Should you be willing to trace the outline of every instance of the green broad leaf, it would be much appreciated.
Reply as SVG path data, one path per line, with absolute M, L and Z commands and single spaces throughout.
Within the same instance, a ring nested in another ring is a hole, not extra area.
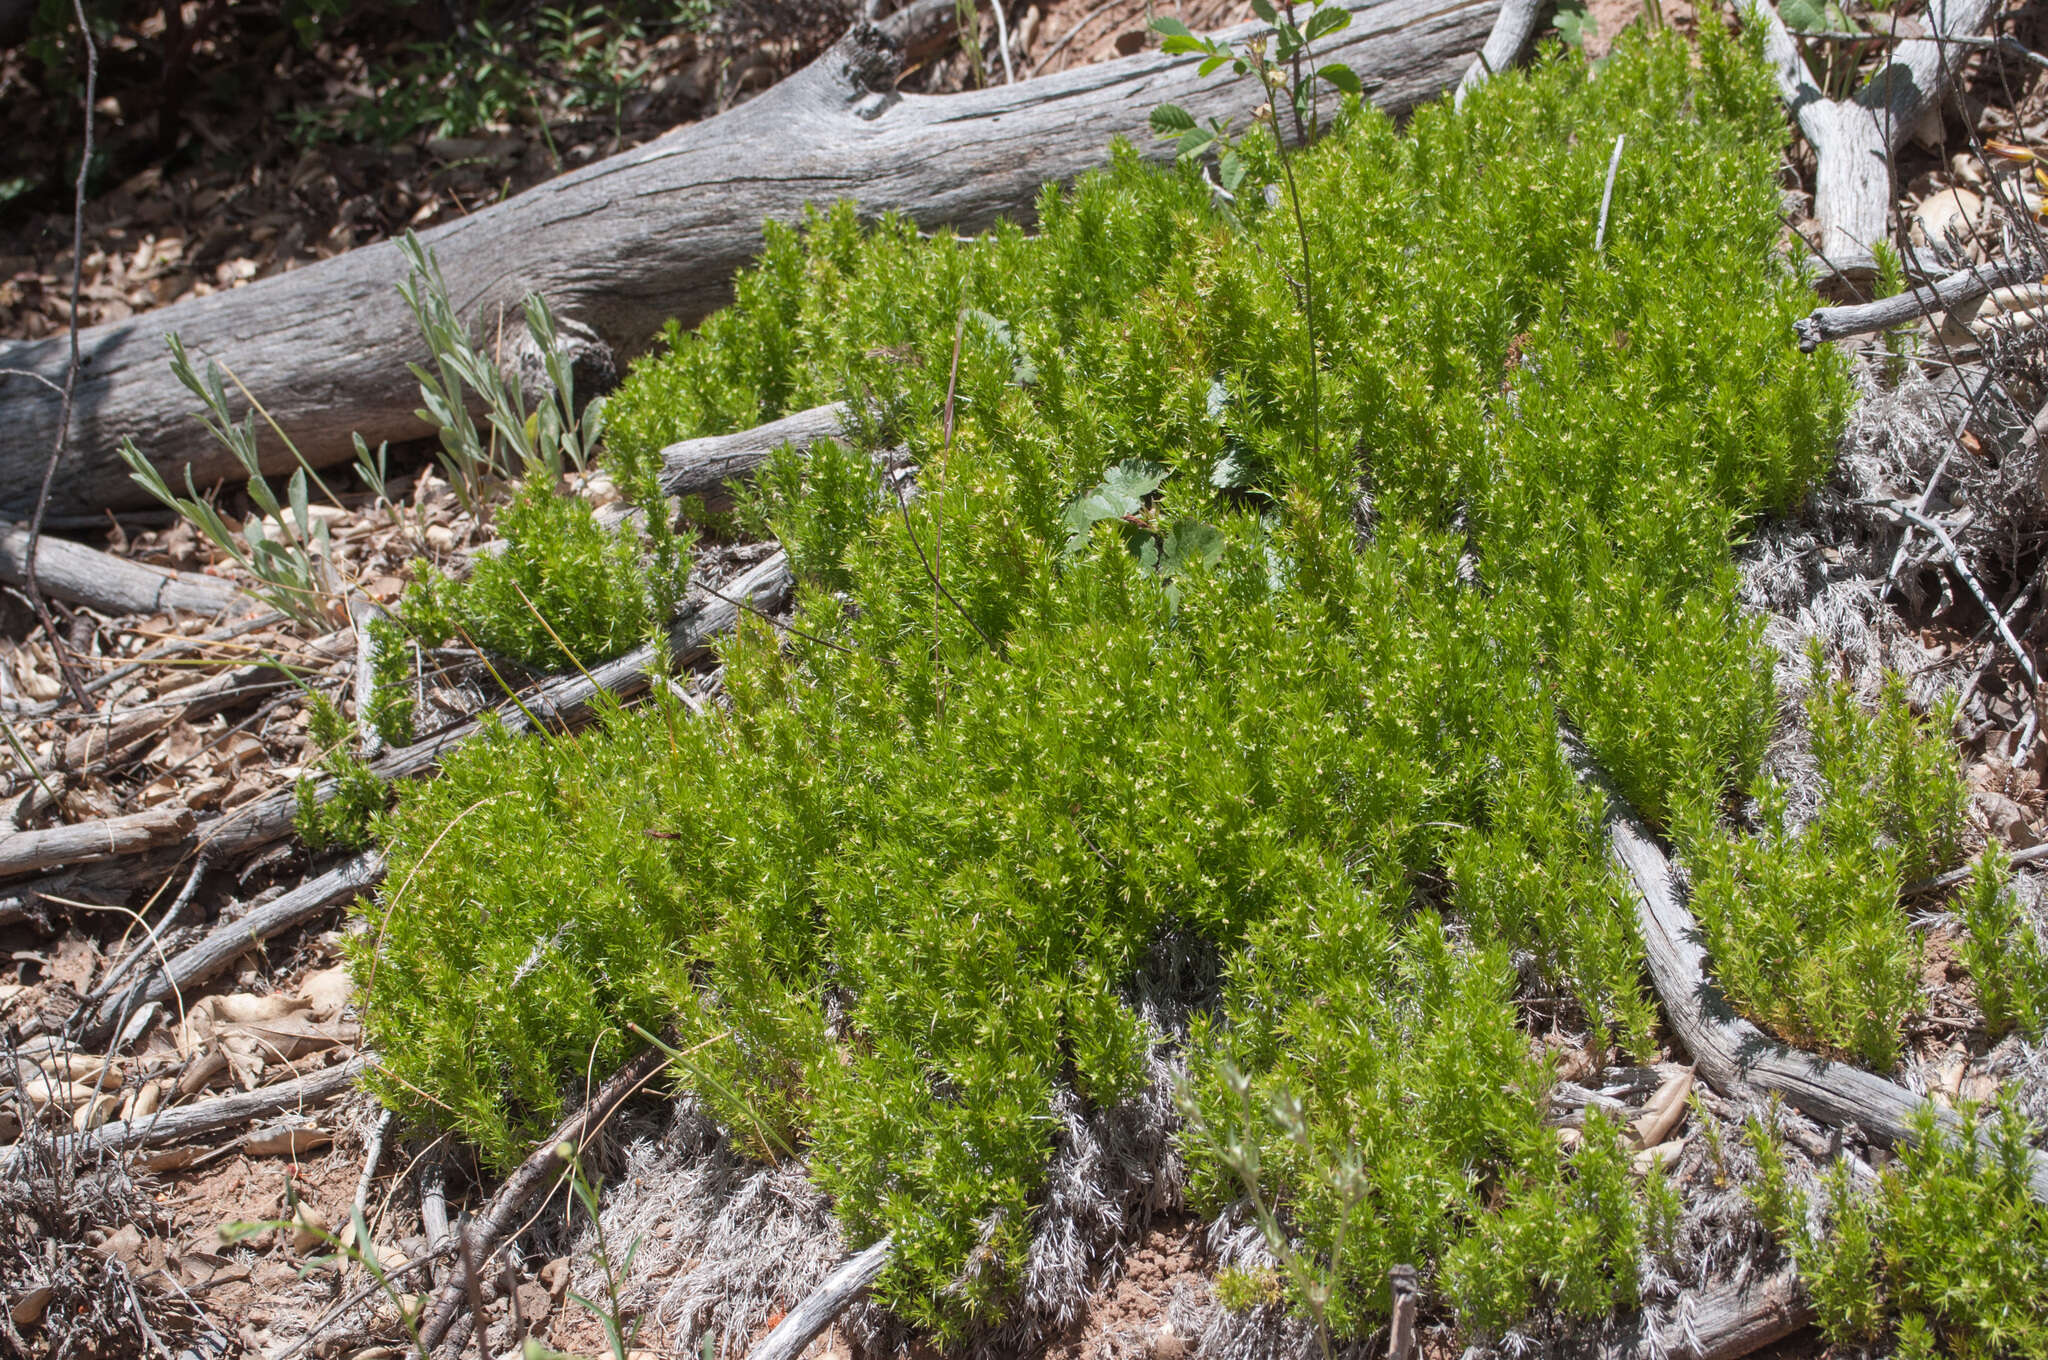
M 1317 72 L 1318 77 L 1345 94 L 1352 96 L 1360 96 L 1362 92 L 1362 83 L 1353 69 L 1344 63 L 1329 63 L 1320 68 Z
M 1794 31 L 1825 31 L 1828 27 L 1828 7 L 1824 0 L 1784 0 L 1779 6 L 1779 16 L 1788 28 Z
M 1224 151 L 1219 162 L 1219 179 L 1225 191 L 1234 194 L 1244 179 L 1246 172 L 1246 167 L 1242 159 L 1235 150 Z
M 1251 469 L 1236 450 L 1232 450 L 1216 461 L 1212 468 L 1210 479 L 1211 486 L 1220 490 L 1247 490 L 1253 485 Z
M 1307 40 L 1312 42 L 1319 38 L 1342 30 L 1350 24 L 1352 16 L 1349 10 L 1336 6 L 1330 6 L 1318 10 L 1311 16 L 1305 31 Z
M 1197 155 L 1217 139 L 1213 130 L 1199 127 L 1190 129 L 1180 136 L 1177 152 L 1178 156 L 1185 158 Z
M 1180 19 L 1169 16 L 1157 16 L 1151 22 L 1152 30 L 1168 37 L 1194 38 L 1192 32 Z
M 1217 55 L 1205 59 L 1198 68 L 1198 76 L 1205 78 L 1230 60 L 1227 56 Z
M 1161 45 L 1162 52 L 1172 55 L 1178 54 L 1209 51 L 1210 47 L 1198 39 L 1191 36 L 1177 35 L 1165 38 Z
M 1598 34 L 1597 23 L 1582 0 L 1561 0 L 1556 9 L 1555 23 L 1561 39 L 1571 48 L 1582 51 L 1587 41 Z
M 1150 114 L 1150 125 L 1156 135 L 1163 138 L 1180 136 L 1186 132 L 1197 127 L 1196 120 L 1182 107 L 1171 103 L 1158 105 Z
M 1062 523 L 1069 533 L 1066 552 L 1071 555 L 1084 549 L 1096 524 L 1107 519 L 1120 519 L 1141 509 L 1145 499 L 1156 491 L 1170 473 L 1164 466 L 1144 460 L 1128 459 L 1112 467 L 1098 485 L 1069 502 L 1062 514 Z
M 1221 563 L 1226 538 L 1218 528 L 1200 521 L 1180 520 L 1170 527 L 1162 542 L 1160 557 L 1161 568 L 1167 575 L 1179 575 L 1196 566 L 1211 570 Z
M 1255 14 L 1259 19 L 1268 24 L 1274 24 L 1278 22 L 1278 14 L 1273 4 L 1268 0 L 1251 0 L 1252 8 Z
M 1300 29 L 1291 23 L 1283 21 L 1277 27 L 1275 49 L 1276 60 L 1280 63 L 1284 64 L 1292 60 L 1306 44 Z

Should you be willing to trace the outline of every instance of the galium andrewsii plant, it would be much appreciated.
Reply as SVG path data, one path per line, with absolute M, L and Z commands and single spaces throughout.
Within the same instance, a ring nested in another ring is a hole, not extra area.
M 740 505 L 789 548 L 799 587 L 789 630 L 748 620 L 720 647 L 725 704 L 700 715 L 666 692 L 571 739 L 491 737 L 457 752 L 383 821 L 391 874 L 351 947 L 387 1101 L 457 1129 L 503 1167 L 556 1118 L 586 1067 L 624 1061 L 638 1026 L 692 1055 L 675 1075 L 752 1156 L 801 1155 L 853 1243 L 893 1240 L 878 1300 L 947 1343 L 968 1338 L 1016 1308 L 1041 1233 L 1064 1105 L 1111 1116 L 1143 1106 L 1168 1045 L 1201 1112 L 1182 1140 L 1193 1203 L 1219 1215 L 1244 1200 L 1243 1150 L 1256 1148 L 1259 1195 L 1303 1267 L 1274 1283 L 1290 1306 L 1348 1340 L 1375 1328 L 1401 1263 L 1475 1329 L 1532 1309 L 1585 1318 L 1634 1299 L 1670 1204 L 1605 1130 L 1568 1158 L 1542 1114 L 1550 1072 L 1526 1026 L 1535 1016 L 1643 1057 L 1657 1037 L 1641 949 L 1607 858 L 1598 805 L 1559 756 L 1561 714 L 1652 819 L 1749 787 L 1777 704 L 1769 655 L 1740 611 L 1729 546 L 1823 475 L 1851 392 L 1840 355 L 1798 355 L 1789 328 L 1812 299 L 1776 253 L 1783 115 L 1765 67 L 1712 25 L 1697 45 L 1626 35 L 1597 78 L 1562 60 L 1416 111 L 1405 127 L 1356 104 L 1282 169 L 1272 121 L 1233 143 L 1244 177 L 1283 185 L 1225 206 L 1193 160 L 1158 168 L 1117 147 L 1102 171 L 1040 195 L 1033 234 L 1006 223 L 970 240 L 837 206 L 776 227 L 727 308 L 643 358 L 611 404 L 611 471 L 640 476 L 667 443 L 841 400 L 855 413 L 840 444 L 773 452 Z M 1604 250 L 1593 243 L 1614 137 L 1639 145 L 1618 176 Z M 1263 1110 L 1290 1096 L 1286 1126 L 1246 1115 L 1228 1063 Z M 1312 356 L 1298 284 L 1305 241 L 1316 281 Z

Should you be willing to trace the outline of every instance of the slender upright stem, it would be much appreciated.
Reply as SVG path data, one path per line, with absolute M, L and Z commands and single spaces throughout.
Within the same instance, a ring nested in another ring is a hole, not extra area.
M 86 56 L 83 141 L 75 190 L 72 265 L 68 332 L 69 354 L 61 401 L 57 435 L 46 465 L 31 519 L 24 563 L 24 583 L 27 595 L 43 629 L 61 675 L 81 709 L 91 713 L 95 707 L 70 659 L 66 641 L 59 633 L 43 596 L 37 574 L 37 560 L 44 521 L 56 471 L 66 447 L 80 365 L 79 318 L 82 283 L 83 235 L 87 183 L 93 159 L 93 124 L 97 71 L 97 52 L 83 0 L 72 0 Z

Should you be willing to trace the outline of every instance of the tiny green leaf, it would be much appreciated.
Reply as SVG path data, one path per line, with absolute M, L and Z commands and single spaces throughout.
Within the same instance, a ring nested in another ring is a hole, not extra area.
M 1245 177 L 1246 169 L 1244 162 L 1235 150 L 1224 151 L 1219 163 L 1219 178 L 1224 191 L 1234 194 Z
M 1598 26 L 1582 0 L 1560 0 L 1556 13 L 1555 23 L 1561 38 L 1568 46 L 1582 51 L 1588 39 L 1597 35 Z

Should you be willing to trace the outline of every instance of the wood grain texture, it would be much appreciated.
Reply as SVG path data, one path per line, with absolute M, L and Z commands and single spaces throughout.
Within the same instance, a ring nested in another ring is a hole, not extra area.
M 729 300 L 732 279 L 760 250 L 763 219 L 796 220 L 805 204 L 851 200 L 865 216 L 903 212 L 924 225 L 979 230 L 999 218 L 1027 219 L 1042 183 L 1068 181 L 1104 160 L 1113 137 L 1128 137 L 1154 159 L 1173 154 L 1145 131 L 1150 109 L 1170 98 L 1197 116 L 1245 117 L 1258 98 L 1254 81 L 1197 78 L 1197 57 L 1143 54 L 991 89 L 941 96 L 904 96 L 891 90 L 902 53 L 879 31 L 862 24 L 817 61 L 751 102 L 427 232 L 462 315 L 485 325 L 531 290 L 545 292 L 565 318 L 588 325 L 622 359 L 645 349 L 668 317 L 692 324 Z M 348 460 L 357 430 L 371 443 L 422 435 L 408 362 L 427 359 L 395 284 L 405 276 L 397 245 L 388 241 L 240 288 L 86 329 L 69 450 L 51 507 L 60 516 L 137 503 L 140 494 L 115 452 L 128 436 L 177 484 L 188 462 L 199 485 L 242 475 L 189 413 L 189 395 L 170 378 L 162 335 L 177 330 L 197 361 L 228 363 L 316 464 Z M 1455 85 L 1492 25 L 1499 0 L 1385 0 L 1359 5 L 1353 26 L 1328 42 L 1327 58 L 1353 64 L 1374 104 L 1397 114 Z M 10 433 L 0 465 L 0 509 L 25 510 L 54 436 L 57 403 L 39 382 L 19 378 L 0 382 L 0 426 Z M 0 364 L 62 381 L 64 338 L 0 344 Z M 270 467 L 283 469 L 289 458 L 265 431 Z
M 37 547 L 37 577 L 40 588 L 49 596 L 111 615 L 148 615 L 176 611 L 212 617 L 259 606 L 227 581 L 195 573 L 164 571 L 45 534 Z M 0 581 L 20 587 L 26 580 L 28 531 L 12 525 L 0 525 Z
M 1964 53 L 1931 37 L 1898 42 L 1888 63 L 1869 78 L 1850 100 L 1830 101 L 1811 75 L 1798 44 L 1769 2 L 1756 7 L 1765 28 L 1765 53 L 1785 102 L 1816 154 L 1814 215 L 1823 230 L 1819 252 L 1826 266 L 1848 275 L 1875 272 L 1873 245 L 1889 240 L 1889 212 L 1893 198 L 1894 156 L 1924 115 L 1940 106 Z M 1930 34 L 1968 36 L 1980 32 L 1998 7 L 1990 0 L 1933 0 L 1924 21 Z
M 745 431 L 678 441 L 662 449 L 661 487 L 667 495 L 697 495 L 712 505 L 726 500 L 723 487 L 729 480 L 750 478 L 773 450 L 788 442 L 801 448 L 842 434 L 847 410 L 842 402 L 808 409 Z
M 1814 1322 L 1817 1314 L 1795 1272 L 1790 1271 L 1741 1284 L 1725 1283 L 1686 1294 L 1624 1353 L 1642 1360 L 1737 1360 L 1791 1336 Z
M 192 829 L 195 815 L 186 808 L 156 808 L 135 814 L 0 836 L 0 878 L 65 864 L 73 864 L 137 854 L 176 841 Z
M 871 1286 L 893 1258 L 893 1240 L 887 1236 L 844 1261 L 808 1296 L 792 1310 L 748 1353 L 747 1360 L 798 1360 L 810 1343 Z
M 1914 1136 L 1913 1118 L 1924 1100 L 1881 1076 L 1801 1050 L 1767 1034 L 1737 1013 L 1712 978 L 1699 926 L 1683 902 L 1669 860 L 1645 823 L 1614 787 L 1574 735 L 1564 734 L 1566 754 L 1581 778 L 1604 793 L 1609 851 L 1629 882 L 1652 983 L 1671 1029 L 1694 1058 L 1699 1075 L 1718 1091 L 1731 1095 L 1776 1092 L 1789 1104 L 1822 1123 L 1837 1127 L 1856 1126 L 1885 1144 L 1911 1142 Z M 2048 1202 L 2048 1159 L 2037 1153 L 2031 1158 L 2029 1185 L 2036 1198 Z M 1941 1111 L 1942 1126 L 1955 1129 L 1960 1123 L 1952 1111 Z
M 2038 273 L 2024 258 L 2011 257 L 1965 268 L 1932 283 L 1872 302 L 1819 308 L 1794 324 L 1801 351 L 1810 353 L 1828 341 L 1885 330 L 1917 321 L 1923 317 L 1953 309 L 1986 296 L 1995 289 L 2030 280 Z

